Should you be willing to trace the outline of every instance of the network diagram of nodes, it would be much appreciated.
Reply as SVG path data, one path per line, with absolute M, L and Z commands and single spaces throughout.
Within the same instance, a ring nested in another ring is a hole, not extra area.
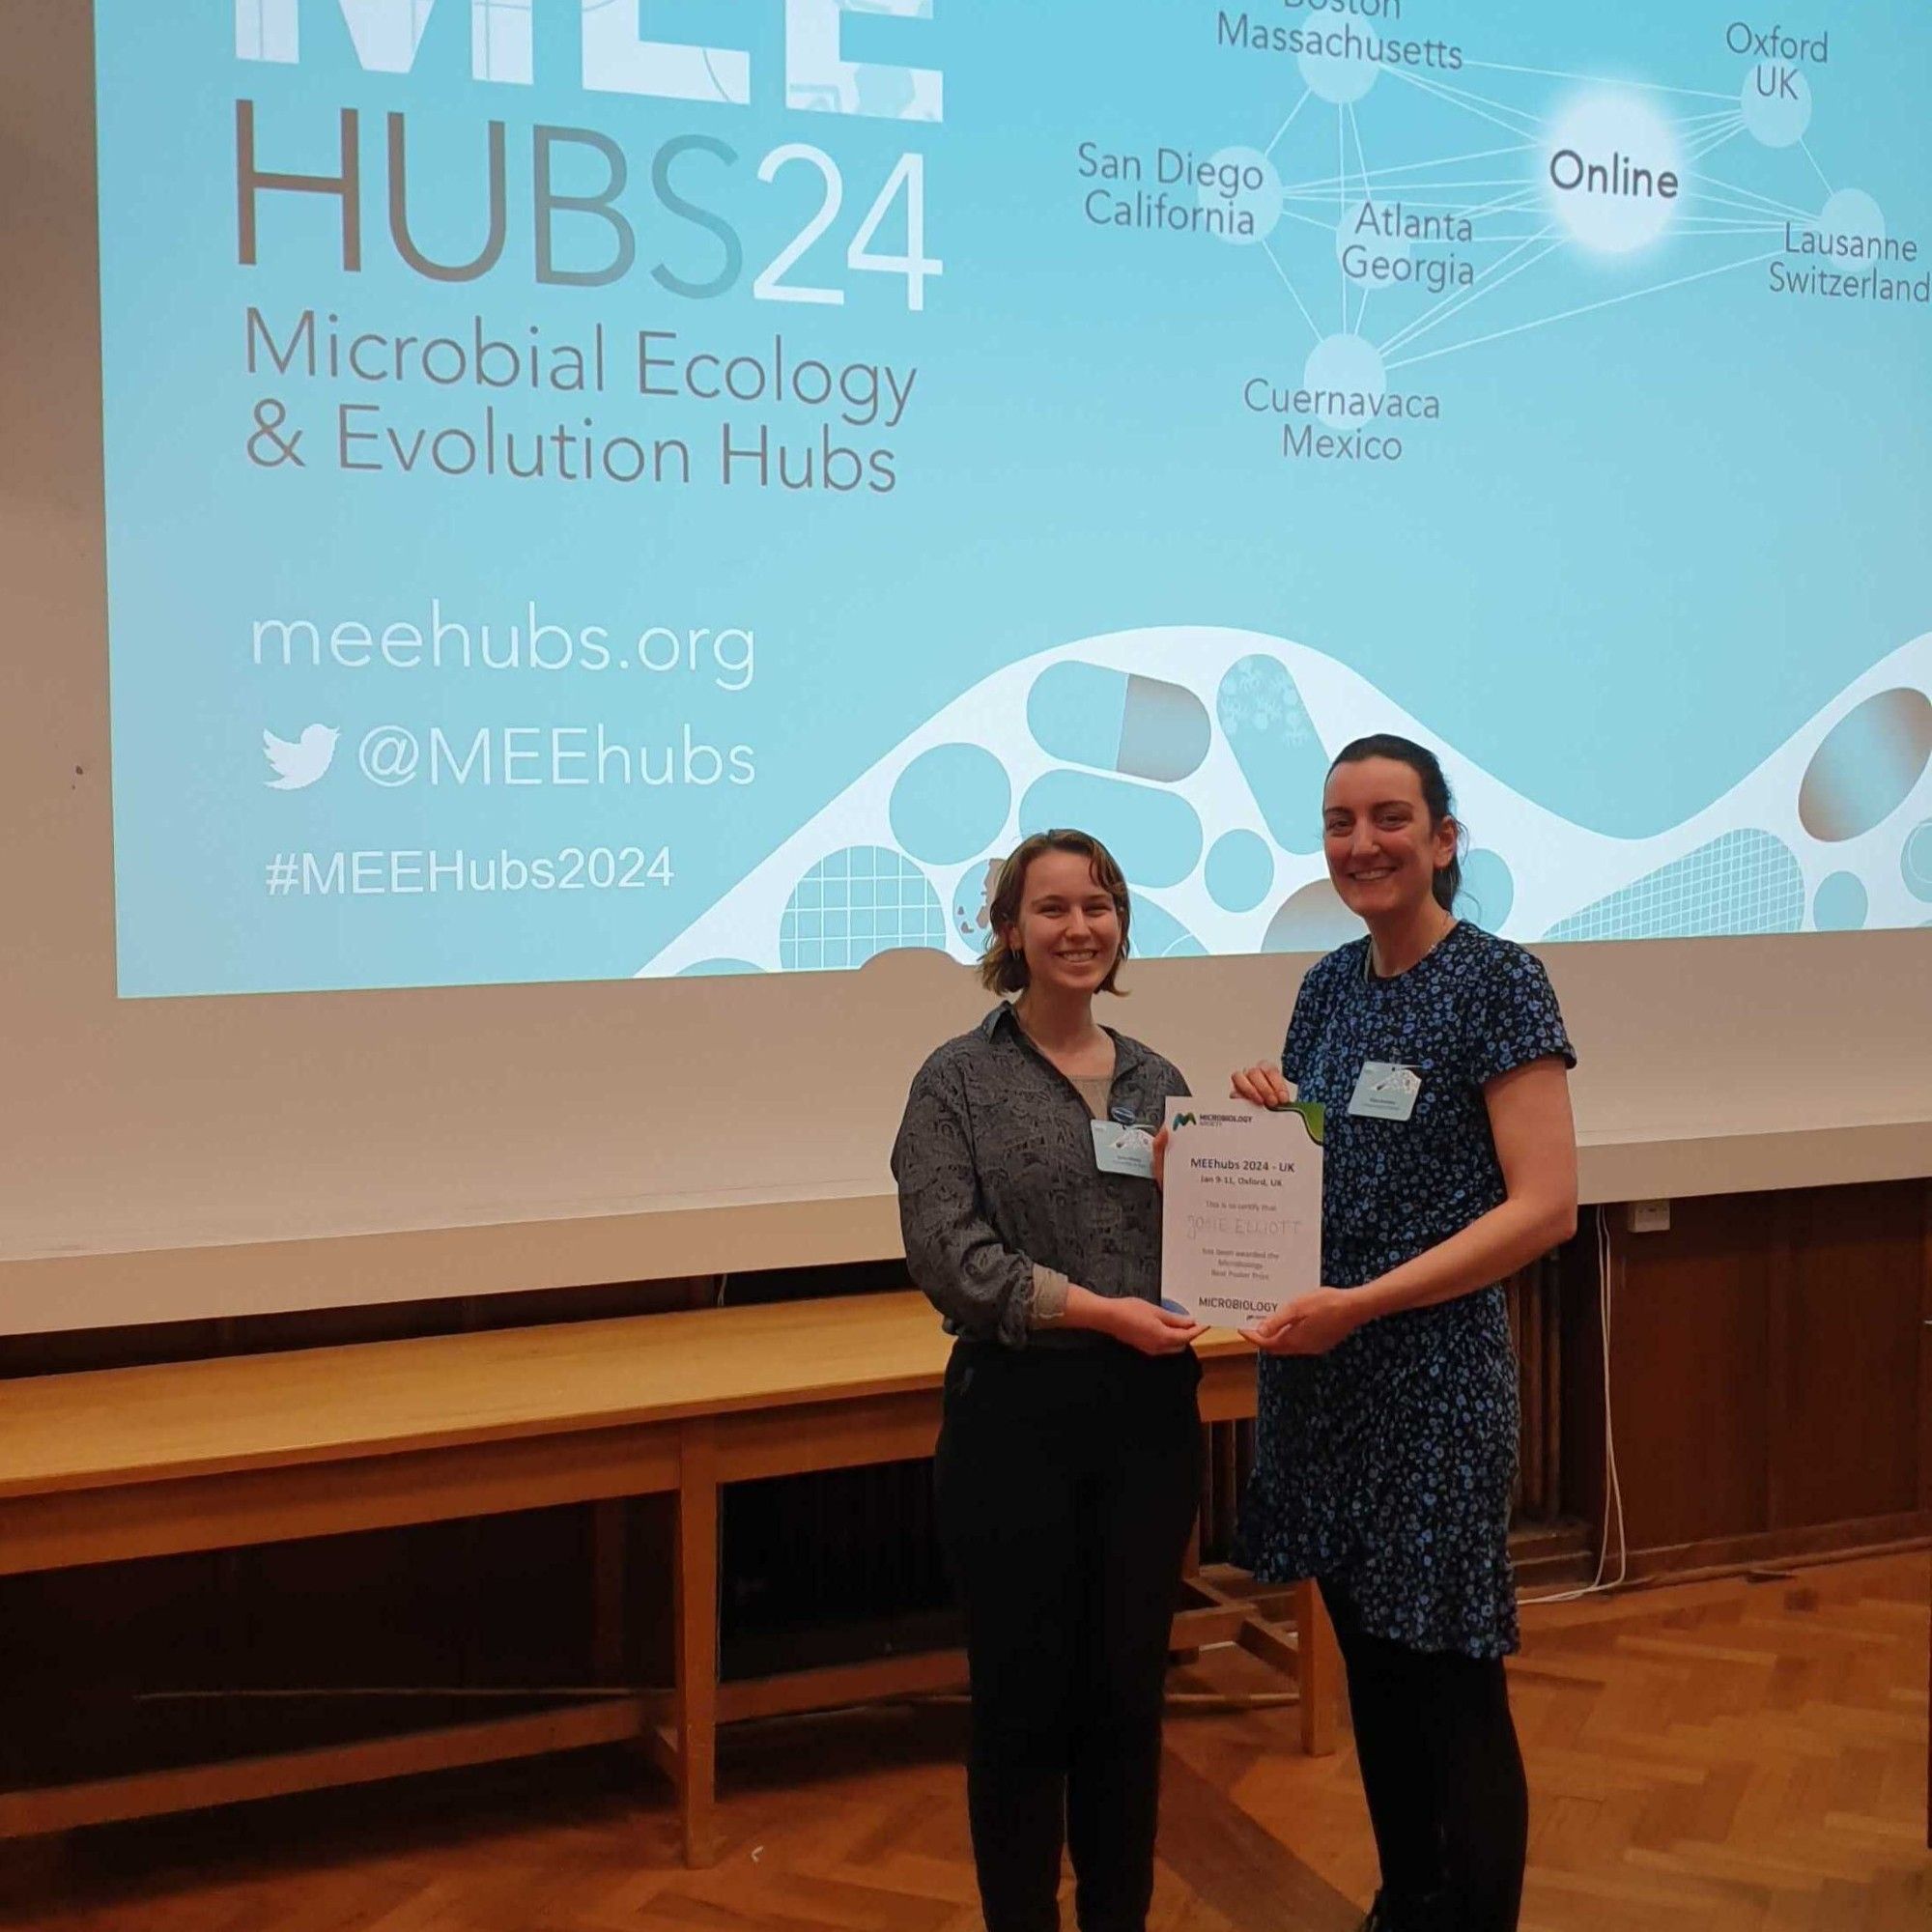
M 1399 460 L 1406 418 L 1440 414 L 1430 377 L 1406 372 L 1582 316 L 1752 270 L 1779 299 L 1842 298 L 1932 305 L 1932 277 L 1914 239 L 1889 235 L 1885 211 L 1867 190 L 1833 180 L 1808 137 L 1839 51 L 1829 34 L 1809 38 L 1735 24 L 1722 37 L 1743 73 L 1721 90 L 1486 61 L 1456 47 L 1450 59 L 1378 58 L 1385 43 L 1371 32 L 1346 36 L 1351 51 L 1297 54 L 1301 89 L 1264 146 L 1228 146 L 1192 168 L 1201 229 L 1265 255 L 1309 338 L 1301 390 L 1251 383 L 1248 407 L 1301 420 L 1284 428 L 1286 453 Z M 1618 285 L 1574 273 L 1588 257 Z M 1668 273 L 1659 265 L 1666 239 L 1696 250 L 1670 249 Z M 1433 132 L 1440 152 L 1413 155 Z

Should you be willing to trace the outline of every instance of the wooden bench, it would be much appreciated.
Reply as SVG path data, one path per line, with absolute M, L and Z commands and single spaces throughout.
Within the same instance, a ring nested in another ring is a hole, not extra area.
M 614 1695 L 554 1710 L 362 1742 L 0 1794 L 0 1837 L 18 1835 L 607 1742 L 639 1741 L 674 1782 L 687 1862 L 716 1858 L 715 1750 L 719 1723 L 959 1687 L 964 1659 L 954 1650 L 720 1683 L 718 1663 L 718 1525 L 721 1484 L 918 1458 L 932 1453 L 947 1342 L 923 1297 L 907 1293 L 654 1316 L 32 1378 L 0 1384 L 0 1574 L 16 1574 L 572 1504 L 597 1504 L 599 1605 L 606 1621 L 621 1616 L 621 1498 L 661 1493 L 674 1498 L 674 1682 L 668 1691 Z M 1235 1639 L 1296 1678 L 1306 1748 L 1332 1750 L 1337 1660 L 1311 1588 L 1297 1591 L 1289 1629 L 1193 1577 L 1174 1626 L 1177 1650 Z M 1203 1346 L 1202 1414 L 1210 1422 L 1253 1415 L 1255 1372 L 1246 1345 L 1216 1337 Z

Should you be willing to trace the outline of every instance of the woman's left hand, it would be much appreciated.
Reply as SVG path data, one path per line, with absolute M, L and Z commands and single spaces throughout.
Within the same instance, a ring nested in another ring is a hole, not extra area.
M 1242 1336 L 1264 1352 L 1280 1355 L 1314 1355 L 1326 1353 L 1361 1326 L 1367 1315 L 1355 1293 L 1324 1286 L 1292 1301 L 1254 1327 L 1239 1330 Z

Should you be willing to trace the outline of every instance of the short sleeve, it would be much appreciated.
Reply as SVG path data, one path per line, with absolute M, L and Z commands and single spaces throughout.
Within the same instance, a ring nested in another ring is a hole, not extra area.
M 1469 1052 L 1469 1076 L 1479 1086 L 1539 1059 L 1554 1057 L 1573 1068 L 1577 1059 L 1545 967 L 1536 956 L 1519 946 L 1507 945 L 1489 962 L 1483 996 L 1472 1003 Z
M 1298 989 L 1281 1057 L 1283 1076 L 1299 1089 L 1323 1026 L 1329 1003 L 1330 962 L 1335 955 L 1331 954 L 1319 961 L 1304 975 Z

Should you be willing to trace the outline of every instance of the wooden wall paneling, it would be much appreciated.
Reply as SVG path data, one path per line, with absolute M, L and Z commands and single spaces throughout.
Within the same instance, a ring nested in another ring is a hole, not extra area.
M 468 1580 L 475 1601 L 464 1620 L 468 1636 L 464 1681 L 473 1688 L 494 1690 L 525 1685 L 581 1687 L 595 1681 L 596 1667 L 591 1640 L 597 1589 L 592 1504 L 473 1520 L 474 1537 L 467 1552 L 472 1565 Z
M 392 1689 L 465 1686 L 478 1656 L 479 1597 L 475 1581 L 476 1540 L 469 1522 L 448 1522 L 259 1546 L 239 1551 L 240 1567 L 225 1591 L 224 1613 L 231 1622 L 245 1621 L 247 1637 L 224 1674 L 229 1685 L 244 1691 L 290 1685 L 340 1691 L 358 1687 Z
M 1766 1527 L 1785 1526 L 1790 1521 L 1786 1474 L 1798 1459 L 1787 1448 L 1795 1414 L 1800 1406 L 1799 1385 L 1810 1372 L 1806 1365 L 1794 1361 L 1794 1306 L 1797 1280 L 1796 1221 L 1790 1196 L 1779 1195 L 1767 1198 L 1763 1230 L 1767 1279 L 1765 1309 L 1766 1426 L 1764 1438 Z
M 1546 1500 L 1547 1515 L 1553 1520 L 1563 1515 L 1564 1473 L 1563 1463 L 1563 1416 L 1566 1403 L 1561 1344 L 1564 1302 L 1564 1274 L 1560 1256 L 1547 1257 L 1540 1270 L 1545 1313 L 1543 1339 L 1543 1374 L 1546 1395 L 1542 1451 L 1548 1470 Z
M 1254 1462 L 1254 1432 L 1252 1420 L 1221 1420 L 1205 1425 L 1201 1512 L 1198 1523 L 1199 1558 L 1203 1564 L 1217 1565 L 1230 1561 L 1244 1489 Z
M 1557 1391 L 1548 1341 L 1553 1322 L 1550 1289 L 1554 1278 L 1554 1263 L 1541 1261 L 1521 1272 L 1509 1286 L 1513 1334 L 1518 1356 L 1520 1404 L 1518 1499 L 1515 1517 L 1520 1523 L 1548 1522 L 1557 1516 L 1558 1460 L 1551 1441 L 1550 1423 L 1556 1410 Z
M 1214 1508 L 1210 1525 L 1204 1525 L 1204 1540 L 1217 1551 L 1217 1560 L 1225 1561 L 1234 1541 L 1244 1476 L 1239 1460 L 1239 1423 L 1226 1422 L 1214 1425 L 1210 1431 L 1214 1492 Z
M 627 1503 L 623 1599 L 625 1625 L 620 1682 L 654 1687 L 668 1687 L 673 1679 L 672 1580 L 674 1573 L 676 1528 L 674 1497 L 649 1494 Z
M 1550 1444 L 1550 1419 L 1558 1402 L 1559 1390 L 1550 1371 L 1547 1339 L 1554 1320 L 1551 1293 L 1552 1267 L 1541 1261 L 1530 1274 L 1526 1289 L 1532 1315 L 1527 1341 L 1532 1376 L 1538 1395 L 1529 1450 L 1536 1471 L 1535 1520 L 1548 1521 L 1555 1515 L 1555 1492 L 1561 1475 Z
M 1834 1551 L 1897 1546 L 1932 1532 L 1932 1189 L 1917 1183 L 1819 1189 L 1746 1200 L 1675 1201 L 1670 1232 L 1632 1236 L 1619 1208 L 1606 1209 L 1612 1252 L 1612 1382 L 1633 1574 L 1638 1577 L 1817 1557 Z M 1561 1481 L 1567 1508 L 1596 1523 L 1603 1508 L 1601 1394 L 1594 1272 L 1586 1230 L 1563 1256 Z
M 1920 1186 L 1922 1254 L 1919 1315 L 1919 1463 L 1918 1505 L 1922 1512 L 1932 1513 L 1932 1179 Z
M 1772 1526 L 1804 1526 L 1909 1512 L 1920 1506 L 1920 1358 L 1926 1264 L 1922 1192 L 1915 1187 L 1851 1185 L 1779 1196 L 1783 1263 L 1771 1304 L 1775 1334 L 1783 1342 L 1782 1360 L 1773 1364 Z
M 1512 1520 L 1520 1520 L 1535 1508 L 1537 1478 L 1535 1450 L 1540 1415 L 1538 1405 L 1539 1388 L 1531 1353 L 1531 1307 L 1522 1291 L 1524 1278 L 1520 1275 L 1505 1284 L 1505 1300 L 1512 1350 L 1518 1365 L 1520 1414 L 1520 1441 L 1517 1472 L 1512 1498 Z
M 588 1651 L 592 1681 L 605 1687 L 625 1682 L 625 1661 L 629 1648 L 625 1630 L 628 1590 L 628 1500 L 617 1497 L 593 1504 L 589 1507 L 590 1595 L 588 1632 Z
M 1615 1208 L 1586 1209 L 1577 1236 L 1561 1250 L 1553 1264 L 1560 1280 L 1560 1315 L 1554 1339 L 1557 1379 L 1565 1393 L 1556 1421 L 1560 1477 L 1557 1502 L 1559 1513 L 1589 1524 L 1596 1552 L 1601 1555 L 1608 1536 L 1604 1461 L 1604 1405 L 1596 1214 L 1615 1214 Z M 1621 1266 L 1620 1251 L 1611 1251 L 1612 1283 Z
M 1633 1583 L 1720 1577 L 1757 1570 L 1776 1570 L 1885 1555 L 1925 1547 L 1930 1534 L 1923 1513 L 1916 1511 L 1884 1517 L 1834 1521 L 1809 1527 L 1787 1527 L 1726 1537 L 1709 1537 L 1679 1545 L 1634 1546 L 1628 1577 Z
M 1771 1273 L 1762 1200 L 1725 1197 L 1675 1201 L 1670 1231 L 1632 1236 L 1615 1210 L 1609 1216 L 1612 1253 L 1619 1261 L 1611 1326 L 1612 1405 L 1629 1540 L 1633 1549 L 1677 1546 L 1757 1531 L 1770 1526 L 1767 1488 L 1769 1411 L 1766 1311 Z
M 0 1577 L 0 1771 L 9 1785 L 87 1774 L 135 1754 L 153 1758 L 175 1736 L 178 1756 L 217 1755 L 224 1747 L 226 1716 L 217 1700 L 203 1698 L 166 1712 L 139 1701 L 146 1692 L 183 1686 L 208 1689 L 221 1684 L 225 1666 L 218 1555 L 199 1553 L 82 1570 Z
M 569 1506 L 389 1531 L 265 1546 L 242 1552 L 247 1572 L 235 1585 L 238 1610 L 248 1619 L 249 1643 L 225 1675 L 237 1688 L 261 1689 L 281 1685 L 489 1690 L 528 1684 L 585 1684 L 591 1676 L 589 1623 L 594 1591 L 588 1507 Z

